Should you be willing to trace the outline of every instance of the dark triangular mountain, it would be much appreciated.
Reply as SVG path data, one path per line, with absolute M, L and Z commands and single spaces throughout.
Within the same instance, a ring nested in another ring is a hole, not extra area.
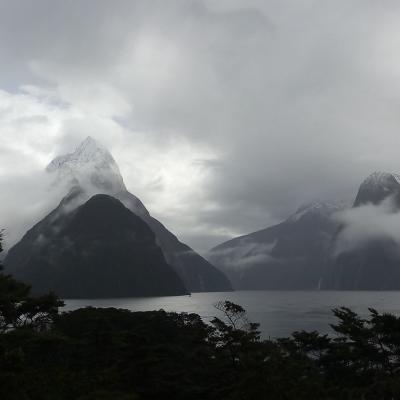
M 82 205 L 70 211 L 71 204 L 82 194 L 78 191 L 74 191 L 62 201 L 57 208 L 25 234 L 21 241 L 11 248 L 5 260 L 6 270 L 17 278 L 32 284 L 34 293 L 43 293 L 53 289 L 60 296 L 68 298 L 80 298 L 179 295 L 188 293 L 185 286 L 175 271 L 166 261 L 158 245 L 154 234 L 144 221 L 129 210 L 119 200 L 107 195 L 95 195 Z
M 394 290 L 400 289 L 400 250 L 397 243 L 391 238 L 372 235 L 368 238 L 355 242 L 355 238 L 348 238 L 345 247 L 342 245 L 343 235 L 348 227 L 349 222 L 344 221 L 332 241 L 331 248 L 322 285 L 323 289 L 348 290 Z M 375 172 L 363 181 L 358 191 L 353 207 L 354 211 L 363 206 L 369 206 L 372 212 L 384 212 L 390 215 L 400 211 L 400 190 L 399 175 L 381 172 Z M 383 207 L 385 201 L 385 207 L 378 211 L 378 207 Z
M 65 185 L 67 191 L 74 187 L 80 187 L 82 191 L 81 195 L 73 203 L 70 208 L 83 203 L 93 194 L 102 193 L 108 194 L 118 199 L 128 208 L 146 222 L 155 234 L 157 242 L 161 248 L 165 258 L 178 274 L 190 292 L 216 291 L 224 291 L 233 289 L 226 276 L 188 246 L 183 243 L 161 223 L 151 216 L 141 201 L 127 190 L 115 161 L 109 152 L 92 138 L 88 137 L 77 148 L 74 152 L 56 158 L 47 166 L 47 171 L 55 175 L 55 182 L 59 185 Z
M 337 228 L 337 224 L 331 217 L 333 213 L 341 209 L 341 206 L 317 202 L 301 208 L 285 221 L 279 224 L 226 242 L 212 249 L 209 254 L 210 261 L 225 272 L 231 280 L 235 289 L 253 290 L 278 289 L 318 289 L 322 274 L 327 250 L 332 236 Z

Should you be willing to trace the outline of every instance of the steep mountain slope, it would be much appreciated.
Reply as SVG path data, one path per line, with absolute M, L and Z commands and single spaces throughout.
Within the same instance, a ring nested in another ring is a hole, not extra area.
M 342 206 L 328 204 L 316 202 L 301 208 L 285 221 L 279 224 L 226 242 L 212 249 L 208 256 L 211 262 L 225 272 L 231 280 L 235 289 L 257 290 L 266 289 L 318 289 L 323 270 L 323 266 L 332 236 L 337 228 L 336 222 L 331 218 L 332 214 L 340 210 Z
M 375 172 L 364 180 L 360 186 L 352 209 L 353 213 L 359 213 L 361 207 L 368 206 L 368 214 L 360 214 L 357 220 L 344 221 L 332 241 L 331 252 L 322 284 L 323 289 L 350 290 L 400 290 L 400 249 L 397 241 L 392 237 L 378 233 L 379 226 L 374 226 L 381 218 L 385 218 L 384 226 L 400 211 L 400 177 L 396 174 Z M 362 224 L 363 229 L 351 235 L 347 234 L 353 227 L 354 223 Z M 344 239 L 347 246 L 343 246 Z M 364 231 L 369 232 L 367 236 Z
M 80 188 L 80 194 L 70 201 L 69 207 L 72 211 L 76 206 L 83 203 L 94 194 L 101 193 L 108 194 L 118 199 L 129 209 L 144 220 L 152 230 L 167 262 L 174 268 L 183 281 L 187 289 L 191 292 L 214 291 L 222 291 L 231 290 L 231 285 L 226 276 L 188 246 L 181 242 L 162 224 L 151 216 L 141 201 L 126 189 L 117 164 L 109 152 L 92 138 L 88 137 L 77 148 L 73 153 L 57 157 L 47 167 L 48 172 L 54 174 L 56 185 L 64 185 L 67 192 L 76 187 Z
M 154 234 L 143 220 L 130 211 L 119 201 L 107 195 L 95 195 L 82 205 L 71 211 L 70 206 L 80 193 L 76 191 L 65 198 L 57 208 L 25 234 L 21 241 L 10 250 L 5 260 L 6 270 L 12 273 L 15 277 L 31 284 L 35 293 L 43 293 L 53 289 L 61 297 L 78 298 L 179 295 L 188 293 L 183 283 L 171 266 L 166 263 L 161 250 L 157 245 Z

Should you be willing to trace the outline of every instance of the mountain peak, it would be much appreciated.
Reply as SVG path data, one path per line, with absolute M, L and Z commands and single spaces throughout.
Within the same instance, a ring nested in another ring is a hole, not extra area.
M 91 153 L 100 151 L 104 152 L 108 152 L 101 144 L 92 137 L 90 136 L 89 136 L 79 144 L 75 151 L 75 152 L 82 153 Z
M 93 137 L 89 135 L 89 136 L 86 137 L 86 139 L 84 139 L 78 147 L 85 145 L 93 145 L 91 144 L 98 146 L 99 146 L 99 144 Z
M 51 172 L 55 170 L 59 169 L 66 165 L 72 166 L 72 164 L 85 164 L 90 162 L 99 161 L 115 163 L 114 159 L 106 148 L 101 145 L 94 139 L 89 135 L 85 140 L 80 143 L 73 152 L 63 155 L 57 157 L 51 161 L 47 167 L 47 171 Z
M 84 141 L 79 144 L 73 152 L 58 156 L 50 162 L 46 169 L 49 173 L 57 173 L 57 181 L 65 182 L 71 185 L 80 185 L 87 189 L 89 183 L 91 191 L 109 192 L 113 193 L 125 190 L 125 186 L 117 164 L 109 151 L 92 137 L 88 136 Z
M 367 177 L 362 183 L 359 188 L 354 205 L 354 206 L 358 206 L 369 203 L 378 204 L 388 197 L 394 195 L 400 195 L 400 175 L 393 173 L 384 172 L 380 171 L 376 171 Z
M 362 185 L 385 185 L 397 182 L 398 183 L 400 183 L 400 175 L 394 173 L 390 173 L 381 171 L 375 171 L 370 175 L 363 181 Z

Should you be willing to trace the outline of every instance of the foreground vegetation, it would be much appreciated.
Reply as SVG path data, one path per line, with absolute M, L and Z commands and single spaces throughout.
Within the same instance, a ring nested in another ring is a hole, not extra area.
M 262 341 L 259 336 L 258 325 L 249 323 L 242 307 L 226 301 L 217 305 L 225 317 L 205 324 L 198 315 L 170 313 L 163 311 L 135 312 L 119 309 L 105 309 L 87 308 L 65 313 L 57 312 L 62 303 L 53 293 L 36 299 L 30 296 L 29 287 L 4 274 L 0 274 L 0 399 L 5 400 L 148 400 L 266 399 L 400 399 L 400 319 L 392 315 L 382 315 L 372 310 L 369 318 L 365 320 L 346 308 L 333 310 L 339 322 L 333 328 L 337 335 L 330 337 L 313 332 L 296 332 L 289 338 Z

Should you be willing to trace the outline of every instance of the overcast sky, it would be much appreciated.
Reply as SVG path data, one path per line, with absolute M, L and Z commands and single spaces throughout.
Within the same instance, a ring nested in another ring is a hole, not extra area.
M 48 206 L 41 173 L 48 162 L 56 155 L 71 150 L 89 134 L 109 148 L 119 165 L 128 189 L 142 200 L 150 212 L 187 243 L 202 252 L 231 237 L 263 228 L 284 218 L 303 203 L 315 200 L 352 200 L 361 180 L 375 170 L 400 171 L 400 2 L 396 0 L 241 0 L 177 0 L 109 1 L 0 0 L 0 223 L 11 232 L 23 221 L 27 226 L 42 216 Z

